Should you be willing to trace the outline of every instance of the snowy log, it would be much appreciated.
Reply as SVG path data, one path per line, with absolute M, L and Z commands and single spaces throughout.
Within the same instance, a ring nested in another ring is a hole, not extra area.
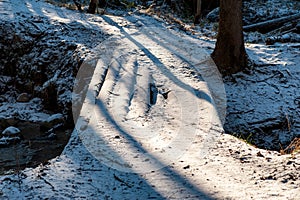
M 248 25 L 243 27 L 243 30 L 247 32 L 253 31 L 257 31 L 262 33 L 266 33 L 275 29 L 281 26 L 285 23 L 287 22 L 291 22 L 296 20 L 300 18 L 300 13 L 298 14 L 296 14 L 284 17 L 279 18 L 266 21 L 257 23 L 255 24 Z
M 298 34 L 292 33 L 287 33 L 279 36 L 275 36 L 267 37 L 265 41 L 266 44 L 268 45 L 272 45 L 277 42 L 284 43 L 286 43 L 291 42 L 296 43 L 300 42 L 300 38 Z
M 286 23 L 282 26 L 271 31 L 266 34 L 267 37 L 277 36 L 285 34 L 285 33 L 293 31 L 295 29 L 296 23 L 292 22 L 287 22 L 289 23 Z

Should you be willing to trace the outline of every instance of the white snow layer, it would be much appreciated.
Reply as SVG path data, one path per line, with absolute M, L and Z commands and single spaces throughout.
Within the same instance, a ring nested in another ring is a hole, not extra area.
M 195 39 L 181 32 L 167 29 L 162 23 L 144 15 L 128 15 L 123 17 L 87 15 L 46 4 L 41 1 L 28 0 L 0 1 L 1 18 L 13 20 L 15 15 L 20 12 L 26 16 L 41 15 L 65 23 L 75 21 L 95 29 L 104 30 L 113 35 L 111 39 L 95 48 L 102 55 L 97 62 L 89 87 L 82 111 L 70 140 L 61 156 L 35 168 L 28 168 L 11 175 L 0 176 L 0 195 L 1 199 L 173 199 L 297 199 L 299 195 L 299 179 L 292 180 L 287 177 L 297 177 L 299 172 L 299 157 L 280 156 L 275 152 L 257 149 L 231 136 L 222 134 L 221 122 L 225 120 L 226 99 L 222 81 L 204 49 L 210 45 L 209 41 Z M 96 85 L 104 80 L 99 95 L 95 95 Z M 149 94 L 154 95 L 150 101 Z

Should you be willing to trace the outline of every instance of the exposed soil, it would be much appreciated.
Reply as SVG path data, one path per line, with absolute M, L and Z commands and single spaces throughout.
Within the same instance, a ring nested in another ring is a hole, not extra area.
M 94 55 L 89 51 L 96 44 L 102 41 L 105 37 L 104 33 L 98 30 L 94 32 L 93 27 L 87 27 L 83 24 L 75 22 L 69 23 L 61 23 L 56 20 L 50 19 L 46 14 L 33 15 L 30 17 L 24 15 L 22 8 L 14 17 L 14 20 L 6 20 L 4 12 L 0 24 L 0 134 L 0 140 L 2 137 L 2 143 L 0 145 L 0 175 L 9 169 L 18 170 L 28 167 L 32 167 L 45 162 L 54 157 L 60 155 L 69 139 L 72 130 L 74 126 L 72 115 L 71 103 L 73 83 L 76 73 L 84 59 L 88 56 L 92 57 Z M 13 142 L 6 143 L 5 137 L 1 134 L 9 125 L 18 128 L 21 132 L 19 137 Z M 46 126 L 48 117 L 59 112 L 63 118 L 60 124 L 56 123 L 50 123 Z M 78 34 L 86 36 L 78 38 Z
M 0 157 L 1 169 L 17 169 L 36 165 L 44 162 L 60 154 L 68 140 L 73 124 L 71 110 L 71 92 L 74 78 L 80 65 L 87 56 L 93 53 L 89 50 L 104 39 L 106 35 L 78 22 L 64 23 L 54 20 L 49 20 L 46 16 L 38 15 L 32 16 L 29 20 L 20 12 L 16 15 L 17 20 L 13 23 L 4 21 L 0 23 L 1 28 L 0 51 L 0 93 L 1 120 L 6 120 L 14 116 L 19 122 L 15 124 L 22 132 L 22 140 L 14 144 L 0 147 L 2 153 Z M 230 102 L 226 126 L 227 132 L 265 149 L 280 150 L 288 145 L 291 140 L 296 136 L 297 128 L 291 134 L 289 129 L 293 122 L 284 115 L 272 117 L 260 115 L 264 117 L 253 124 L 245 124 L 243 120 L 237 121 L 238 115 L 246 116 L 250 113 L 238 113 L 237 106 Z M 32 99 L 36 97 L 43 101 L 38 112 L 45 113 L 64 113 L 67 125 L 55 130 L 56 138 L 49 138 L 50 133 L 41 128 L 42 118 L 38 122 L 31 119 L 31 113 L 16 112 L 20 107 L 13 105 L 17 98 L 22 92 L 28 93 Z M 264 4 L 260 5 L 262 10 L 255 12 L 246 1 L 244 16 L 245 24 L 266 20 L 266 15 L 263 9 Z M 246 35 L 246 40 L 257 41 L 256 37 Z M 227 89 L 230 90 L 231 85 L 236 88 L 237 86 L 229 80 Z M 291 136 L 282 140 L 279 133 Z M 271 17 L 278 17 L 280 13 L 273 11 Z M 1 127 L 1 131 L 11 124 L 7 123 Z M 170 23 L 175 23 L 176 19 L 171 17 Z M 7 104 L 13 107 L 7 111 Z M 295 9 L 290 9 L 288 13 L 293 13 Z M 292 2 L 294 8 L 297 2 Z M 159 6 L 154 8 L 162 10 Z M 79 34 L 86 37 L 78 37 Z M 290 112 L 289 116 L 295 115 Z M 212 26 L 208 24 L 204 26 Z
M 83 143 L 77 131 L 74 130 L 69 141 L 61 155 L 48 161 L 46 165 L 40 165 L 35 168 L 28 168 L 9 175 L 0 176 L 0 199 L 137 199 L 241 199 L 241 195 L 245 199 L 298 199 L 300 183 L 300 154 L 282 155 L 275 151 L 270 151 L 256 148 L 228 134 L 222 134 L 220 130 L 213 127 L 210 132 L 202 131 L 184 155 L 158 171 L 155 164 L 151 166 L 145 157 L 135 157 L 129 162 L 144 161 L 154 169 L 149 173 L 129 173 L 117 170 L 108 166 L 100 159 L 96 159 Z M 189 48 L 196 49 L 187 43 L 194 41 L 198 48 L 204 48 L 208 51 L 213 49 L 213 41 L 201 38 L 198 40 L 180 31 L 170 24 L 162 23 L 152 18 L 143 15 L 125 14 L 121 18 L 110 15 L 101 16 L 84 14 L 51 6 L 40 1 L 31 0 L 7 1 L 4 11 L 11 7 L 14 14 L 19 10 L 29 10 L 25 16 L 31 16 L 35 13 L 44 14 L 39 10 L 47 11 L 52 19 L 59 19 L 61 24 L 66 24 L 76 27 L 81 22 L 92 30 L 94 26 L 98 26 L 97 32 L 104 30 L 111 33 L 120 43 L 122 39 L 131 43 L 140 44 L 136 52 L 136 45 L 131 46 L 122 43 L 116 47 L 125 46 L 124 58 L 129 57 L 137 58 L 142 57 L 156 58 L 160 63 L 145 62 L 146 67 L 154 68 L 157 77 L 162 72 L 169 72 L 171 77 L 189 78 L 192 83 L 199 78 L 192 68 L 186 67 L 180 59 L 184 58 Z M 253 74 L 241 73 L 234 76 L 227 83 L 227 94 L 231 94 L 229 110 L 233 124 L 238 126 L 239 122 L 253 123 L 262 122 L 276 122 L 273 127 L 278 128 L 277 121 L 272 119 L 277 117 L 285 123 L 285 115 L 278 111 L 278 105 L 295 101 L 298 106 L 298 93 L 286 95 L 284 86 L 294 84 L 287 89 L 298 88 L 299 65 L 296 59 L 298 55 L 297 51 L 290 51 L 287 45 L 273 47 L 262 45 L 248 45 L 249 54 L 253 60 L 261 61 L 255 69 Z M 121 163 L 133 148 L 128 148 L 120 151 L 119 145 L 130 145 L 135 147 L 141 143 L 134 143 L 130 133 L 123 137 L 112 132 L 112 135 L 104 134 L 106 138 L 105 143 L 113 154 L 106 153 L 108 158 L 118 158 L 111 161 Z M 105 95 L 109 96 L 112 103 L 124 95 L 117 88 L 112 92 L 103 87 L 103 93 L 96 99 L 99 104 Z M 18 103 L 11 106 L 22 113 L 3 109 L 5 114 L 27 118 Z M 211 148 L 204 148 L 202 139 L 205 134 L 211 136 L 211 133 L 221 134 L 216 140 L 210 140 L 206 141 Z M 157 98 L 152 99 L 153 108 L 161 102 L 167 102 L 171 99 L 172 90 L 166 100 L 159 92 Z M 140 80 L 145 73 L 130 73 L 130 65 L 118 68 L 120 72 L 126 72 Z M 152 113 L 155 118 L 161 117 L 166 118 L 161 108 L 158 112 Z M 6 94 L 5 97 L 9 97 L 4 106 L 14 102 L 15 97 Z M 289 112 L 295 107 L 294 103 L 284 110 L 290 116 L 294 113 Z M 98 48 L 103 51 L 107 48 L 113 52 L 114 48 L 106 44 Z M 46 112 L 43 106 L 30 114 L 32 119 L 36 112 Z M 158 142 L 170 142 L 170 137 L 163 137 Z M 274 101 L 270 101 L 268 90 L 274 95 Z M 75 39 L 79 40 L 85 37 L 87 33 L 83 33 Z M 154 127 L 162 125 L 166 121 L 162 120 L 156 123 Z M 134 108 L 132 114 L 138 113 L 139 109 Z M 157 157 L 157 161 L 161 163 L 162 157 Z M 110 127 L 106 126 L 107 131 L 113 131 Z M 272 69 L 283 73 L 273 73 Z M 136 63 L 140 64 L 143 60 L 139 59 Z M 256 116 L 270 120 L 257 119 Z M 99 126 L 100 134 L 104 128 Z M 295 121 L 294 128 L 300 122 Z M 288 76 L 288 83 L 283 83 Z M 269 89 L 265 84 L 272 84 Z M 41 119 L 41 114 L 34 118 Z M 166 70 L 158 70 L 164 66 Z M 66 79 L 58 79 L 67 83 Z M 99 60 L 106 61 L 102 56 Z M 203 110 L 208 107 L 203 104 Z M 123 115 L 113 115 L 118 118 Z M 192 57 L 184 60 L 191 61 Z M 287 65 L 289 72 L 284 69 Z M 69 69 L 62 67 L 62 71 Z M 172 102 L 171 106 L 178 105 Z M 114 78 L 120 79 L 121 75 Z M 246 102 L 244 97 L 249 97 Z M 31 106 L 36 105 L 31 101 Z M 173 109 L 167 109 L 168 113 Z M 104 151 L 98 151 L 99 155 Z M 170 59 L 175 56 L 179 58 Z M 116 123 L 110 125 L 115 127 Z M 104 120 L 103 123 L 110 123 Z M 61 95 L 56 96 L 61 99 Z M 271 106 L 276 103 L 276 107 Z M 155 91 L 152 96 L 156 95 Z M 95 105 L 102 106 L 91 102 Z

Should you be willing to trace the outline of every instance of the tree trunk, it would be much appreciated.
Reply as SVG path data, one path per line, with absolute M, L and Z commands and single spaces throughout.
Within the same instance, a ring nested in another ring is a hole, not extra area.
M 73 0 L 74 3 L 79 11 L 82 11 L 81 5 L 77 0 Z
M 247 61 L 248 57 L 245 50 L 243 33 L 242 20 L 242 0 L 220 0 L 220 14 L 219 27 L 217 39 L 216 46 L 213 53 L 212 52 L 212 57 L 218 67 L 219 71 L 224 75 L 229 75 L 241 71 L 247 67 Z
M 197 0 L 196 7 L 196 12 L 194 20 L 194 24 L 196 24 L 200 23 L 201 13 L 201 0 Z
M 87 12 L 93 14 L 95 14 L 96 9 L 97 5 L 97 1 L 99 0 L 90 0 L 90 2 L 89 7 Z

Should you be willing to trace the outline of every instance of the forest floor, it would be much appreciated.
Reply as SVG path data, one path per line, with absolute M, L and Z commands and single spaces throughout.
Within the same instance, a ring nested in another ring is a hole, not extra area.
M 299 137 L 299 75 L 299 44 L 293 43 L 268 45 L 262 44 L 246 44 L 248 54 L 254 63 L 252 71 L 239 73 L 222 80 L 209 56 L 213 49 L 215 41 L 200 34 L 187 33 L 178 29 L 176 25 L 165 21 L 160 18 L 143 14 L 119 12 L 119 16 L 108 14 L 102 16 L 85 14 L 33 0 L 23 0 L 18 2 L 0 1 L 1 19 L 18 27 L 25 23 L 56 37 L 50 41 L 63 40 L 67 47 L 72 42 L 76 43 L 76 50 L 85 61 L 81 63 L 76 78 L 72 74 L 74 86 L 72 100 L 74 116 L 78 115 L 78 104 L 84 102 L 79 119 L 69 141 L 60 155 L 38 166 L 8 172 L 0 177 L 0 199 L 7 199 L 164 199 L 247 199 L 298 199 L 300 184 L 300 153 L 281 155 L 278 150 L 286 147 L 294 137 Z M 1 102 L 1 118 L 7 118 L 14 109 L 19 109 L 18 116 L 33 122 L 47 120 L 52 115 L 36 107 L 43 106 L 38 97 L 27 103 L 16 103 L 7 91 L 4 95 L 9 102 Z M 70 78 L 54 68 L 49 79 L 57 81 L 59 86 L 70 82 Z M 59 92 L 58 100 L 62 101 L 71 99 L 71 91 Z M 223 133 L 223 124 L 227 131 L 238 137 Z M 61 59 L 68 54 L 55 57 Z M 51 32 L 46 32 L 53 28 L 58 28 Z

